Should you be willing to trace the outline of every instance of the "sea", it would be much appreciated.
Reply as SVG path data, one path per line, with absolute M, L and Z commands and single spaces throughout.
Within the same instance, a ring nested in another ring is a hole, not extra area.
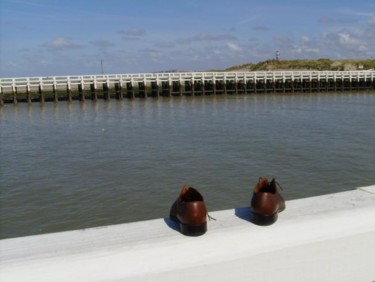
M 282 195 L 288 200 L 346 191 L 375 184 L 375 93 L 371 91 L 351 92 L 196 96 L 141 98 L 103 101 L 87 101 L 6 104 L 0 107 L 0 238 L 10 238 L 168 217 L 170 207 L 185 184 L 198 189 L 204 197 L 209 212 L 249 206 L 253 188 L 261 177 L 275 178 L 282 188 Z

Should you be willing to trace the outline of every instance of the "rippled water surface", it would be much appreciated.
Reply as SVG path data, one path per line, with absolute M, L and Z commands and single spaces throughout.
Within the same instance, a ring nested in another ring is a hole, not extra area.
M 252 188 L 260 176 L 275 177 L 281 185 L 286 199 L 292 199 L 349 190 L 362 186 L 375 184 L 375 93 L 324 93 L 281 95 L 263 95 L 200 97 L 181 97 L 111 101 L 59 103 L 5 105 L 0 108 L 0 237 L 4 238 L 121 223 L 168 216 L 170 206 L 177 196 L 182 186 L 187 183 L 201 191 L 210 210 L 227 209 L 249 205 Z

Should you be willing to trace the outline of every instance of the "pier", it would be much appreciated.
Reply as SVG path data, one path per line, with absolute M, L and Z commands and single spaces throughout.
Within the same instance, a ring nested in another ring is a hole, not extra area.
M 68 76 L 34 77 L 8 78 L 0 78 L 0 105 L 6 103 L 31 102 L 62 101 L 69 101 L 76 100 L 83 101 L 87 99 L 94 100 L 102 99 L 106 100 L 113 99 L 159 97 L 184 96 L 224 95 L 266 93 L 286 93 L 372 90 L 375 90 L 375 70 L 367 70 L 363 71 L 284 71 L 262 72 L 192 72 L 158 73 L 126 74 Z
M 267 226 L 259 226 L 252 223 L 250 216 L 250 207 L 243 207 L 209 213 L 215 220 L 208 221 L 208 233 L 198 237 L 187 237 L 178 232 L 175 224 L 168 217 L 152 220 L 86 229 L 0 240 L 0 274 L 2 281 L 14 282 L 23 281 L 158 281 L 276 281 L 295 282 L 338 281 L 342 282 L 363 281 L 375 281 L 375 186 L 368 186 L 349 191 L 301 199 L 287 201 L 285 209 L 274 224 Z

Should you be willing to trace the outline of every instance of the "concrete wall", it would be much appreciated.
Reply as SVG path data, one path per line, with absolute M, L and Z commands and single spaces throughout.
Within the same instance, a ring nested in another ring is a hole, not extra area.
M 194 280 L 199 281 L 315 281 L 361 281 L 368 282 L 375 281 L 375 185 L 351 191 L 303 199 L 288 201 L 286 210 L 280 214 L 277 222 L 269 226 L 258 226 L 250 222 L 250 209 L 246 207 L 209 213 L 215 220 L 208 221 L 208 232 L 200 237 L 186 237 L 178 232 L 174 223 L 167 218 L 81 230 L 1 240 L 0 245 L 0 281 L 190 281 Z

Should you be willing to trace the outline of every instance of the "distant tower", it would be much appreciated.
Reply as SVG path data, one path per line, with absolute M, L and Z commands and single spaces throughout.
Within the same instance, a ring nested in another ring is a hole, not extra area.
M 279 61 L 280 56 L 280 52 L 277 50 L 275 54 L 275 57 L 276 61 Z

